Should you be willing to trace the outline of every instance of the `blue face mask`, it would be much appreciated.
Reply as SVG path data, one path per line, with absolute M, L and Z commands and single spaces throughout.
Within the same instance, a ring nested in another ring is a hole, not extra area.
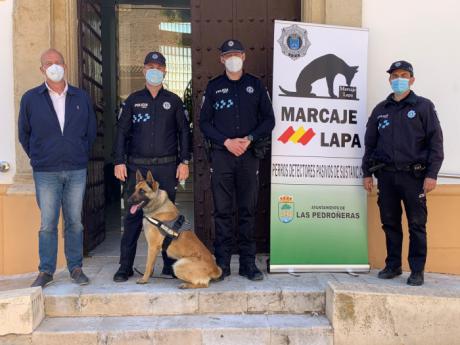
M 401 94 L 409 90 L 409 79 L 403 78 L 399 78 L 391 80 L 391 86 L 395 94 Z
M 160 85 L 163 81 L 164 77 L 164 73 L 161 71 L 157 69 L 148 69 L 146 73 L 145 78 L 148 84 L 153 85 L 151 86 L 156 86 Z

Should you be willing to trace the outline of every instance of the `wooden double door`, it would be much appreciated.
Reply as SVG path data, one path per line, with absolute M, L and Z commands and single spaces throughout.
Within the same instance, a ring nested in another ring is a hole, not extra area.
M 210 185 L 209 167 L 205 157 L 202 136 L 199 130 L 199 110 L 202 96 L 209 79 L 223 72 L 223 68 L 219 61 L 219 48 L 223 41 L 232 38 L 242 41 L 246 49 L 245 70 L 260 77 L 271 93 L 272 86 L 273 44 L 274 20 L 286 20 L 299 21 L 301 17 L 301 0 L 189 0 L 157 1 L 153 0 L 137 1 L 133 0 L 132 3 L 167 7 L 190 8 L 191 15 L 192 65 L 192 101 L 194 133 L 193 138 L 194 170 L 194 216 L 195 230 L 200 238 L 208 247 L 212 247 L 214 233 L 212 217 L 213 211 L 212 195 Z M 104 41 L 115 47 L 117 36 L 114 25 L 107 25 L 109 32 L 103 31 L 101 6 L 108 6 L 103 1 L 78 0 L 80 68 L 79 72 L 80 86 L 87 90 L 93 99 L 98 120 L 98 135 L 89 166 L 88 181 L 83 214 L 85 253 L 99 244 L 105 237 L 104 207 L 106 203 L 104 197 L 105 184 L 104 171 L 107 159 L 104 155 L 104 144 L 108 144 L 104 137 L 106 116 L 114 116 L 106 107 L 115 107 L 103 98 L 110 93 L 106 90 L 116 91 L 116 87 L 110 84 L 116 82 L 116 78 L 103 78 L 103 71 L 110 71 L 102 55 Z M 269 252 L 270 200 L 270 156 L 261 162 L 259 198 L 256 225 L 257 252 Z M 109 0 L 113 6 L 131 1 Z M 115 66 L 111 71 L 116 75 L 117 71 Z M 233 220 L 237 224 L 237 213 Z M 111 39 L 103 39 L 109 35 Z

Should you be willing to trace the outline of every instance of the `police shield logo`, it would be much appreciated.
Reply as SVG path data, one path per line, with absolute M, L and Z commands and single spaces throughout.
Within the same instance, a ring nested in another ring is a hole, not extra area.
M 407 113 L 407 117 L 410 119 L 411 119 L 415 118 L 416 114 L 417 113 L 413 110 L 411 110 Z
M 254 88 L 252 86 L 248 86 L 246 89 L 247 93 L 251 94 L 254 93 Z
M 169 110 L 171 108 L 171 104 L 170 103 L 166 101 L 166 102 L 163 103 L 163 107 L 165 110 Z
M 229 47 L 231 47 L 235 44 L 234 43 L 233 41 L 229 41 L 228 44 Z
M 292 196 L 288 195 L 282 195 L 279 197 L 278 208 L 278 216 L 279 220 L 283 223 L 287 223 L 291 222 L 294 218 L 294 209 L 295 211 L 294 199 Z
M 158 59 L 158 55 L 155 53 L 152 54 L 152 59 Z
M 289 57 L 293 60 L 295 60 L 306 55 L 307 51 L 311 44 L 308 38 L 307 34 L 307 30 L 301 28 L 295 24 L 288 27 L 282 28 L 282 33 L 277 42 L 279 43 L 283 54 Z

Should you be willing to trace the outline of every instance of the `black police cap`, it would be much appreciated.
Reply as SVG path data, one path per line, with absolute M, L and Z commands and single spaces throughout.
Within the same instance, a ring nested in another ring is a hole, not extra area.
M 144 65 L 151 63 L 155 63 L 164 66 L 166 65 L 166 60 L 164 56 L 159 52 L 153 51 L 155 52 L 149 52 L 146 56 L 144 60 Z
M 228 40 L 226 40 L 221 46 L 220 48 L 221 54 L 224 54 L 232 52 L 244 52 L 244 47 L 240 41 L 232 39 Z
M 391 74 L 394 70 L 401 69 L 410 72 L 411 77 L 412 76 L 414 75 L 413 66 L 409 62 L 402 60 L 398 60 L 400 61 L 393 62 L 387 72 Z

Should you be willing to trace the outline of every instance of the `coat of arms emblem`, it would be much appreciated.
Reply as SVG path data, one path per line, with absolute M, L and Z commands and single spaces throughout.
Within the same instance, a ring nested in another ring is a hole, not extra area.
M 283 223 L 288 223 L 292 221 L 294 217 L 294 199 L 292 196 L 288 195 L 282 195 L 280 196 L 279 197 L 278 210 L 278 214 L 279 220 Z

